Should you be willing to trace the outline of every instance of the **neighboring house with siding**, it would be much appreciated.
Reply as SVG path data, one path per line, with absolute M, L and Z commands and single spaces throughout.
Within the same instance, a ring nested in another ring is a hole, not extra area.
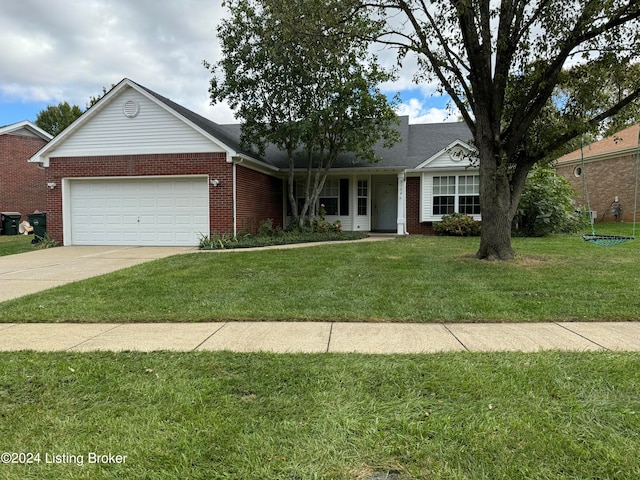
M 260 222 L 270 217 L 276 226 L 287 225 L 287 191 L 288 161 L 284 152 L 269 146 L 263 157 L 240 145 L 240 125 L 219 125 L 128 79 L 124 79 L 62 133 L 32 157 L 31 161 L 43 165 L 47 182 L 55 187 L 47 192 L 47 231 L 51 237 L 68 245 L 196 245 L 201 234 L 255 232 Z M 379 163 L 360 162 L 351 154 L 342 155 L 330 172 L 319 200 L 326 208 L 328 221 L 340 220 L 344 230 L 394 232 L 399 234 L 431 232 L 431 224 L 447 213 L 462 211 L 480 219 L 478 171 L 469 162 L 471 133 L 463 123 L 408 125 L 408 117 L 400 117 L 401 142 L 390 148 L 377 148 Z M 301 158 L 296 164 L 302 174 L 305 168 Z
M 46 207 L 46 191 L 45 170 L 38 165 L 29 162 L 30 157 L 50 141 L 53 137 L 28 120 L 0 127 L 0 212 L 19 212 L 26 220 L 26 215 L 35 211 L 44 211 Z
M 557 172 L 570 182 L 578 194 L 577 204 L 586 208 L 588 202 L 597 221 L 613 222 L 623 220 L 627 222 L 633 222 L 635 186 L 637 179 L 636 165 L 640 152 L 639 148 L 640 136 L 640 124 L 636 124 L 608 137 L 565 155 L 556 160 L 554 164 Z M 587 203 L 587 192 L 589 198 Z

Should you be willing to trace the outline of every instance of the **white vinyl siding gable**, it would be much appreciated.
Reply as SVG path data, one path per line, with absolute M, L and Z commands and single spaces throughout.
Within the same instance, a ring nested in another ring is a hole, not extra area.
M 65 141 L 48 153 L 48 157 L 98 156 L 103 155 L 167 153 L 221 152 L 226 150 L 153 101 L 131 88 L 126 88 L 99 111 L 76 132 L 72 133 Z M 134 104 L 130 102 L 136 102 L 139 109 L 136 116 L 131 117 L 125 116 L 125 110 L 130 113 Z

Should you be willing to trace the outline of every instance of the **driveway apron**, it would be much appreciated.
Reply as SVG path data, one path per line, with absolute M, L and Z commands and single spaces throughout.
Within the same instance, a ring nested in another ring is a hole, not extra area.
M 0 257 L 0 302 L 12 299 L 69 283 L 108 273 L 150 261 L 174 255 L 198 251 L 193 247 L 125 247 L 103 246 L 65 246 Z

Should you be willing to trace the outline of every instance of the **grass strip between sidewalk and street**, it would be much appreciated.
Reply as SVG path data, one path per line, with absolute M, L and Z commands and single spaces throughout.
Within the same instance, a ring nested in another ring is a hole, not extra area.
M 640 399 L 637 394 L 640 357 L 637 353 L 453 353 L 429 355 L 375 356 L 349 354 L 235 354 L 226 352 L 156 353 L 50 353 L 16 352 L 0 354 L 0 450 L 40 455 L 39 462 L 24 464 L 2 461 L 0 479 L 114 478 L 145 479 L 178 478 L 236 479 L 372 479 L 391 473 L 398 479 L 483 479 L 640 478 Z M 102 464 L 88 462 L 98 454 Z

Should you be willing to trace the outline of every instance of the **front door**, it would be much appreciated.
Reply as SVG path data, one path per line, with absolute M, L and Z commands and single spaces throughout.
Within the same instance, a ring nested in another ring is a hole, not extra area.
M 374 184 L 375 189 L 374 192 L 374 230 L 386 232 L 395 232 L 397 229 L 397 181 L 387 180 L 380 180 Z

